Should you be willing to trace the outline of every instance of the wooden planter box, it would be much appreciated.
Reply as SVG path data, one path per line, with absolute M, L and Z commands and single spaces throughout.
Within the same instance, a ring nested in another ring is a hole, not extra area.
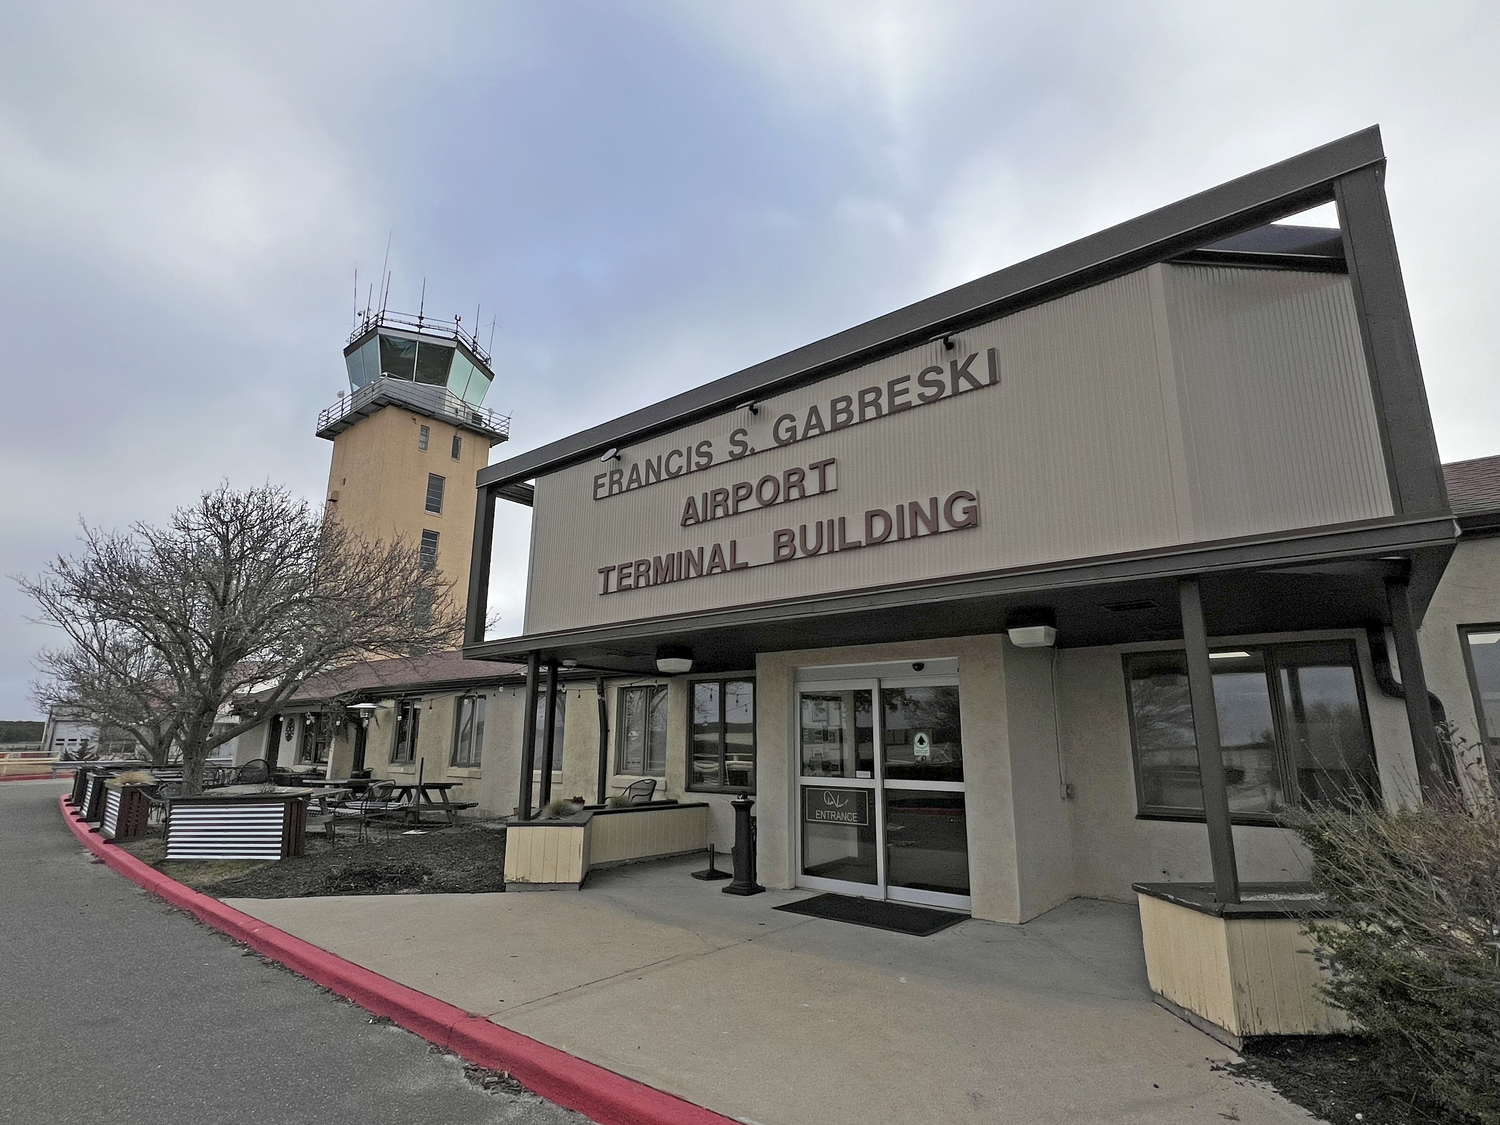
M 148 794 L 150 786 L 135 784 L 127 785 L 110 780 L 105 782 L 102 799 L 100 834 L 106 840 L 132 839 L 146 835 L 150 802 Z
M 708 847 L 708 804 L 661 802 L 615 809 L 593 809 L 559 819 L 523 821 L 514 819 L 507 823 L 505 877 L 508 890 L 581 889 L 591 869 L 703 851 Z
M 1247 1037 L 1266 1035 L 1310 1035 L 1348 1032 L 1352 1026 L 1345 1012 L 1327 1003 L 1317 991 L 1327 976 L 1312 954 L 1312 941 L 1303 928 L 1306 918 L 1330 916 L 1331 910 L 1306 887 L 1246 884 L 1239 904 L 1215 903 L 1210 886 L 1195 884 L 1136 884 L 1149 982 L 1160 1004 L 1237 1051 Z
M 216 790 L 198 797 L 169 797 L 166 821 L 166 860 L 190 860 L 279 859 L 303 854 L 307 812 L 311 790 L 280 787 L 239 786 Z

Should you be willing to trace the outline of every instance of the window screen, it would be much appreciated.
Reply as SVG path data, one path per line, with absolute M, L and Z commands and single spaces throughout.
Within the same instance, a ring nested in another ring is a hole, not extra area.
M 435 567 L 439 540 L 439 533 L 431 530 L 424 530 L 421 534 L 421 540 L 419 550 L 419 561 L 423 569 L 431 569 Z
M 445 478 L 437 474 L 429 474 L 427 484 L 425 506 L 427 512 L 438 514 L 442 513 L 445 485 Z

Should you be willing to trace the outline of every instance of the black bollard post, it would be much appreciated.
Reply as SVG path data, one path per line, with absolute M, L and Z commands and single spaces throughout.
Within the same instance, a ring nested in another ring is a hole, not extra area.
M 751 812 L 754 802 L 749 796 L 743 794 L 732 801 L 735 812 L 735 841 L 733 853 L 734 878 L 732 882 L 722 889 L 722 893 L 746 896 L 762 893 L 765 889 L 756 882 L 756 864 L 754 830 Z

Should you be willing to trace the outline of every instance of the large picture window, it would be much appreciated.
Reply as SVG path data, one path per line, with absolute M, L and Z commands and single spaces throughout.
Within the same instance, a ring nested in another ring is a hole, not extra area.
M 1500 744 L 1500 623 L 1478 626 L 1464 626 L 1460 628 L 1466 665 L 1474 701 L 1479 733 L 1488 757 L 1493 761 Z
M 1216 707 L 1231 817 L 1237 823 L 1274 824 L 1278 813 L 1306 804 L 1365 803 L 1378 797 L 1379 782 L 1355 650 L 1350 642 L 1313 642 L 1221 649 L 1210 653 Z M 1139 810 L 1141 816 L 1201 820 L 1203 805 L 1185 653 L 1170 651 L 1130 654 L 1125 659 Z
M 421 700 L 404 700 L 397 703 L 397 718 L 393 744 L 390 756 L 390 762 L 414 762 L 421 714 Z
M 481 764 L 486 708 L 486 696 L 461 696 L 457 702 L 454 743 L 451 764 L 460 767 L 476 767 Z
M 693 682 L 692 687 L 688 789 L 750 791 L 754 789 L 756 745 L 754 681 L 745 678 Z
M 632 775 L 665 776 L 667 732 L 667 689 L 665 684 L 620 688 L 618 714 L 617 773 Z
M 554 772 L 562 770 L 567 696 L 567 690 L 560 685 L 557 694 L 557 709 L 553 725 L 554 737 L 552 760 L 552 768 Z M 538 696 L 537 719 L 535 747 L 535 770 L 545 769 L 546 764 L 544 760 L 546 743 L 547 715 L 547 691 L 541 691 Z

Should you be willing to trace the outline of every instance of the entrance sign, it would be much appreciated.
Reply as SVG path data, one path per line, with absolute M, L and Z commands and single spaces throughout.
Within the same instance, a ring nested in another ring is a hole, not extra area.
M 870 826 L 870 791 L 862 788 L 822 787 L 805 786 L 803 790 L 805 819 L 811 823 L 822 823 L 861 827 Z

